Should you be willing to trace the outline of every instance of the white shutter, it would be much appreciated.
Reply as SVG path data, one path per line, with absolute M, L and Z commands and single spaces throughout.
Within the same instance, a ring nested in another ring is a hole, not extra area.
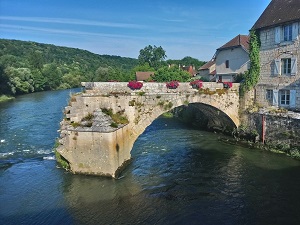
M 290 108 L 295 108 L 296 106 L 296 90 L 290 90 Z
M 275 59 L 274 62 L 274 75 L 277 76 L 281 74 L 281 59 Z
M 291 75 L 293 76 L 297 75 L 297 58 L 291 58 Z
M 273 104 L 274 106 L 278 106 L 278 90 L 273 90 Z
M 299 31 L 299 27 L 298 23 L 294 23 L 292 26 L 292 40 L 296 40 L 298 37 Z
M 275 43 L 278 44 L 280 43 L 281 39 L 281 27 L 275 27 Z

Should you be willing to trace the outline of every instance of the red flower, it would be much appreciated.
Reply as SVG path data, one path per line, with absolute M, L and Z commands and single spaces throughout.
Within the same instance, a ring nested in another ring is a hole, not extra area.
M 190 84 L 193 88 L 198 89 L 202 88 L 203 85 L 202 80 L 193 80 L 195 81 L 191 81 Z
M 231 83 L 233 82 L 223 82 L 224 89 L 225 88 L 231 88 L 233 84 Z
M 142 88 L 143 84 L 142 82 L 136 81 L 130 81 L 127 86 L 131 89 L 133 90 L 140 89 Z
M 166 83 L 166 87 L 170 89 L 175 89 L 179 86 L 179 82 L 177 81 L 171 81 Z

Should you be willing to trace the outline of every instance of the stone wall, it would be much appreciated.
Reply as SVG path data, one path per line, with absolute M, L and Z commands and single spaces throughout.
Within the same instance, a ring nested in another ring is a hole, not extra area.
M 249 113 L 244 117 L 243 123 L 240 129 L 244 129 L 248 134 L 255 136 L 258 135 L 258 138 L 252 140 L 262 143 L 263 137 L 263 121 L 265 121 L 265 134 L 264 139 L 265 141 L 265 145 L 261 145 L 259 146 L 268 150 L 279 150 L 296 157 L 300 159 L 300 114 L 291 112 L 281 113 L 272 113 L 258 112 L 256 113 Z

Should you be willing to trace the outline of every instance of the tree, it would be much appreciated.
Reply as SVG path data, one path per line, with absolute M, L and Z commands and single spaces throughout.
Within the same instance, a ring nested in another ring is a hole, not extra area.
M 141 65 L 145 65 L 143 64 L 147 63 L 152 67 L 156 69 L 158 69 L 158 68 L 166 57 L 167 57 L 166 54 L 165 50 L 160 46 L 158 47 L 154 45 L 154 46 L 149 45 L 142 49 L 141 48 L 140 53 L 138 57 L 139 63 Z
M 153 78 L 155 81 L 160 82 L 166 82 L 176 80 L 176 81 L 185 82 L 190 80 L 191 76 L 188 72 L 182 70 L 177 67 L 169 67 L 171 68 L 165 67 L 161 67 L 163 68 L 158 69 Z

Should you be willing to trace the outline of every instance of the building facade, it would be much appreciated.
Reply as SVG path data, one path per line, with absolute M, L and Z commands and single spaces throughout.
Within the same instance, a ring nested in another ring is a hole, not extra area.
M 216 69 L 216 82 L 234 82 L 235 78 L 238 74 L 243 73 L 249 69 L 249 35 L 238 35 L 227 43 L 221 47 L 217 49 L 215 57 Z
M 215 81 L 216 69 L 216 64 L 214 59 L 213 59 L 209 61 L 205 64 L 199 68 L 198 73 L 197 75 L 201 78 L 203 78 L 210 81 Z
M 260 37 L 261 46 L 260 49 L 260 60 L 261 68 L 259 81 L 256 87 L 256 102 L 260 105 L 265 107 L 270 106 L 282 107 L 293 110 L 300 110 L 300 64 L 300 39 L 299 31 L 300 23 L 300 0 L 272 0 L 269 5 L 254 25 L 252 29 L 256 30 Z

